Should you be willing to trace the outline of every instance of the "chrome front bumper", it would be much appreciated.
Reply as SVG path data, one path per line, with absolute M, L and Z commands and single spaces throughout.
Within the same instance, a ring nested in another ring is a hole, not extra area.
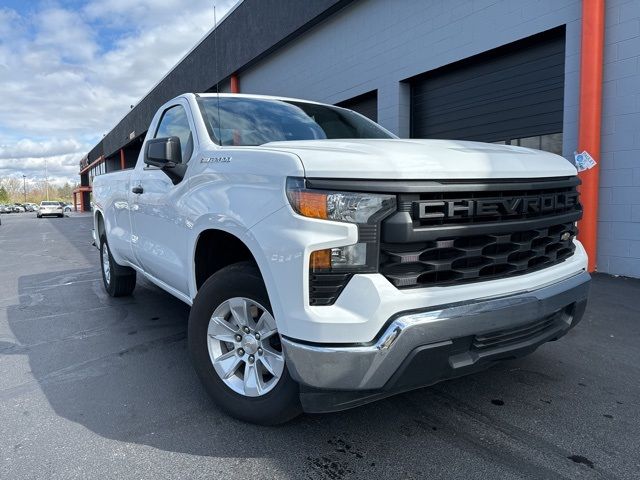
M 425 310 L 402 312 L 392 317 L 374 341 L 368 344 L 348 345 L 328 345 L 303 343 L 287 338 L 282 338 L 288 369 L 293 378 L 305 387 L 327 390 L 373 391 L 388 388 L 401 370 L 405 371 L 409 359 L 419 351 L 424 358 L 425 352 L 444 352 L 444 362 L 423 362 L 425 386 L 443 379 L 462 375 L 473 367 L 491 360 L 516 356 L 528 353 L 543 343 L 560 337 L 579 322 L 584 312 L 590 281 L 589 273 L 583 272 L 574 276 L 538 289 L 495 298 L 485 298 L 469 303 L 443 305 Z M 478 339 L 486 343 L 489 338 L 488 347 L 477 348 Z M 468 339 L 467 343 L 458 340 Z

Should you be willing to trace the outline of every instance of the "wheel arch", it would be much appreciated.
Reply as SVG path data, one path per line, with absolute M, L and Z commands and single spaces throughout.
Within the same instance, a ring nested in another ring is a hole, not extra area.
M 211 228 L 201 231 L 197 236 L 194 248 L 193 257 L 194 270 L 193 268 L 194 284 L 198 291 L 203 283 L 212 275 L 221 269 L 229 265 L 242 261 L 251 261 L 257 263 L 254 256 L 247 245 L 237 236 L 224 230 Z
M 264 282 L 273 309 L 277 298 L 274 284 L 268 269 L 267 261 L 257 242 L 242 228 L 220 228 L 216 226 L 208 226 L 202 228 L 195 234 L 192 246 L 191 258 L 193 259 L 193 272 L 191 276 L 191 298 L 194 299 L 203 282 L 217 271 L 231 264 L 243 261 L 251 261 L 256 264 Z
M 96 238 L 99 242 L 99 240 L 103 234 L 106 234 L 106 230 L 105 221 L 103 214 L 100 210 L 96 210 L 94 216 L 94 226 L 96 233 Z

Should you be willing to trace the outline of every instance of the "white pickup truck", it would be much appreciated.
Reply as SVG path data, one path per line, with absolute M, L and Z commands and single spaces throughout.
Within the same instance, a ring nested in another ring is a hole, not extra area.
M 212 399 L 229 414 L 249 422 L 273 424 L 287 421 L 300 413 L 336 411 L 482 369 L 496 361 L 526 355 L 547 341 L 558 339 L 582 319 L 590 282 L 585 251 L 576 238 L 576 222 L 581 216 L 576 169 L 563 157 L 527 148 L 460 141 L 400 139 L 357 113 L 342 108 L 294 99 L 246 95 L 184 94 L 161 106 L 152 121 L 134 169 L 97 176 L 93 183 L 95 240 L 100 250 L 104 287 L 113 297 L 132 294 L 138 273 L 191 306 L 188 328 L 188 345 L 195 369 Z

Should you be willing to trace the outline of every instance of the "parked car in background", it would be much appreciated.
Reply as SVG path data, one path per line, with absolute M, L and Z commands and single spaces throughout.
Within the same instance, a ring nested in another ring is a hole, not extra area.
M 33 212 L 37 211 L 38 206 L 36 204 L 32 203 L 25 203 L 23 205 L 28 212 Z
M 73 205 L 71 204 L 64 204 L 63 202 L 63 211 L 66 213 L 68 213 L 72 211 L 73 209 Z
M 18 213 L 22 213 L 27 211 L 26 210 L 21 204 L 14 204 L 13 207 L 14 212 Z
M 39 209 L 37 214 L 37 218 L 41 218 L 44 216 L 52 216 L 63 217 L 64 215 L 63 208 L 61 202 L 53 201 L 42 201 Z
M 6 214 L 11 213 L 11 211 L 8 206 L 4 205 L 0 205 L 0 214 Z

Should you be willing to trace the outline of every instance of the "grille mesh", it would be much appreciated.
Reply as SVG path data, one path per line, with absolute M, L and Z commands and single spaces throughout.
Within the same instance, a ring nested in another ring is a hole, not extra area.
M 445 239 L 415 244 L 383 244 L 381 254 L 381 271 L 397 288 L 450 284 L 489 279 L 527 273 L 550 266 L 564 260 L 573 254 L 575 247 L 573 240 L 577 230 L 572 222 L 543 228 L 500 235 L 480 235 L 450 239 Z

